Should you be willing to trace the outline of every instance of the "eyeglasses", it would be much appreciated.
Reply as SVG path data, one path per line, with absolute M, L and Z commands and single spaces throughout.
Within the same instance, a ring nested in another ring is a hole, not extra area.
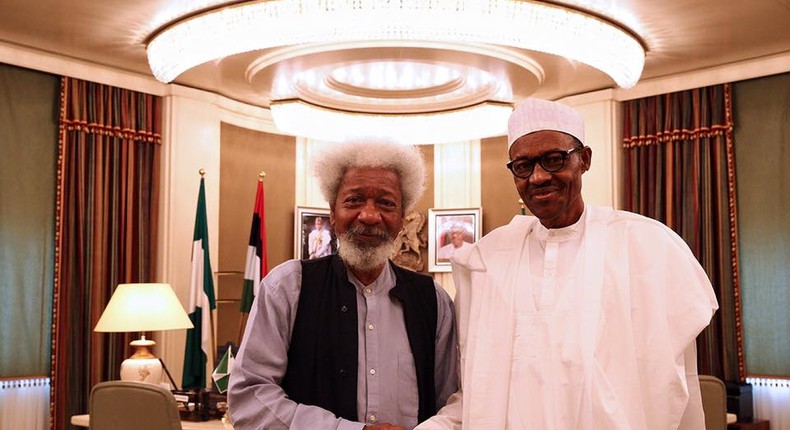
M 556 172 L 562 169 L 570 154 L 584 148 L 585 147 L 576 147 L 566 150 L 549 151 L 535 158 L 519 158 L 511 161 L 506 165 L 513 175 L 522 179 L 528 179 L 533 172 L 535 164 L 538 163 L 545 172 Z

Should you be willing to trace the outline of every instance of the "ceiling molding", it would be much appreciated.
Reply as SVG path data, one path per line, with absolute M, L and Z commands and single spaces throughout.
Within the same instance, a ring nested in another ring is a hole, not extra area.
M 790 51 L 779 54 L 737 62 L 730 64 L 657 78 L 643 80 L 636 86 L 630 89 L 613 89 L 615 100 L 622 101 L 697 88 L 713 85 L 736 82 L 756 78 L 790 72 Z
M 156 80 L 152 76 L 113 68 L 44 51 L 0 41 L 0 61 L 7 64 L 45 72 L 84 80 L 159 96 L 165 95 L 168 86 Z
M 790 72 L 790 51 L 778 54 L 739 62 L 731 64 L 671 75 L 658 78 L 645 79 L 631 89 L 608 89 L 578 94 L 561 98 L 557 100 L 569 105 L 575 106 L 602 101 L 611 100 L 619 102 L 668 93 L 726 83 L 730 83 Z

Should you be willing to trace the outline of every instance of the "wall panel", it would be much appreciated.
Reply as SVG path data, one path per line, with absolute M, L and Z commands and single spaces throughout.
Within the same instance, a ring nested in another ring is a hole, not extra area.
M 508 161 L 507 136 L 501 136 L 481 140 L 481 195 L 483 227 L 482 233 L 485 234 L 498 227 L 509 223 L 514 215 L 520 214 L 519 198 L 512 175 L 505 166 Z
M 265 222 L 267 237 L 267 253 L 269 269 L 293 257 L 293 215 L 295 203 L 295 163 L 296 146 L 294 137 L 273 134 L 247 129 L 228 124 L 221 123 L 220 152 L 219 237 L 219 256 L 216 270 L 218 283 L 217 288 L 218 305 L 217 344 L 221 345 L 229 341 L 236 343 L 239 330 L 239 304 L 258 177 L 261 170 L 267 174 L 264 179 L 265 201 Z

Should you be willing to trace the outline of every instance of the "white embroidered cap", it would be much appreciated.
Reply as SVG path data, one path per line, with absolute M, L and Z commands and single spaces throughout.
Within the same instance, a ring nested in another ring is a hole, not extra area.
M 509 118 L 508 125 L 508 149 L 520 137 L 537 131 L 550 130 L 559 131 L 572 135 L 584 144 L 584 120 L 582 115 L 574 109 L 560 103 L 534 98 L 528 98 L 514 109 Z

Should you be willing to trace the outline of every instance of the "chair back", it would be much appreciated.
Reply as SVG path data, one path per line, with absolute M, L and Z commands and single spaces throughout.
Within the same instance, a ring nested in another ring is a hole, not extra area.
M 705 375 L 700 375 L 699 378 L 701 394 L 705 419 L 705 426 L 706 430 L 727 430 L 726 391 L 725 384 L 719 379 L 713 376 Z
M 90 428 L 97 430 L 124 430 L 147 429 L 178 430 L 182 429 L 177 403 L 172 393 L 165 388 L 158 385 L 140 382 L 114 381 L 109 381 L 96 384 L 91 391 L 89 408 L 90 418 Z

